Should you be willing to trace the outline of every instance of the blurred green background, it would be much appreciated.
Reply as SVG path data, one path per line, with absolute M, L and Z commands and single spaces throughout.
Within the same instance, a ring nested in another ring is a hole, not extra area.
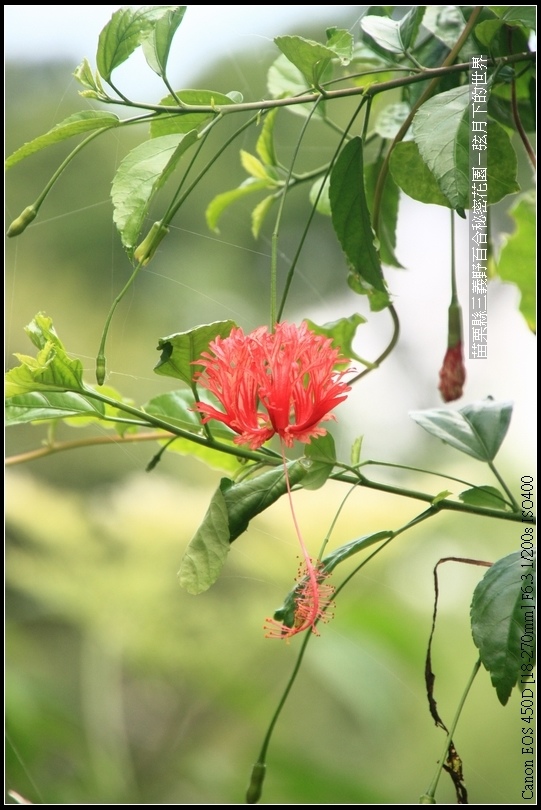
M 79 449 L 10 468 L 6 480 L 7 562 L 6 719 L 6 786 L 36 804 L 240 804 L 267 726 L 294 663 L 299 639 L 288 645 L 264 639 L 262 625 L 288 592 L 296 569 L 296 539 L 286 499 L 255 520 L 233 547 L 223 576 L 207 593 L 193 598 L 179 588 L 176 575 L 183 551 L 201 520 L 221 475 L 190 459 L 168 453 L 151 475 L 144 471 L 156 444 Z M 445 739 L 428 714 L 423 675 L 433 602 L 432 568 L 441 557 L 453 555 L 495 560 L 519 547 L 520 526 L 457 515 L 443 515 L 404 535 L 354 579 L 338 600 L 334 619 L 311 644 L 271 745 L 262 803 L 415 803 L 428 786 Z M 140 404 L 176 385 L 152 374 L 158 338 L 207 322 L 231 317 L 248 330 L 268 319 L 269 226 L 256 244 L 250 235 L 248 209 L 240 204 L 225 214 L 219 237 L 206 229 L 203 212 L 211 197 L 243 180 L 238 148 L 253 150 L 253 132 L 233 145 L 190 200 L 160 251 L 116 313 L 108 349 L 109 383 Z M 13 352 L 31 353 L 23 328 L 40 309 L 50 315 L 69 352 L 82 359 L 92 383 L 94 358 L 108 306 L 131 272 L 111 220 L 110 183 L 117 165 L 144 134 L 132 131 L 99 139 L 72 163 L 48 198 L 33 226 L 7 246 L 6 307 L 8 366 Z M 365 434 L 364 457 L 436 468 L 479 484 L 495 484 L 487 470 L 425 435 L 407 416 L 408 410 L 438 406 L 437 375 L 445 349 L 448 290 L 448 214 L 404 200 L 397 252 L 408 271 L 388 271 L 404 338 L 393 358 L 354 392 L 331 428 L 344 460 L 354 436 Z M 533 394 L 526 384 L 534 352 L 532 338 L 518 314 L 515 289 L 492 283 L 490 360 L 470 364 L 464 403 L 489 395 L 515 401 L 515 416 L 498 463 L 515 493 L 521 476 L 533 474 Z M 501 708 L 485 671 L 478 675 L 455 737 L 472 803 L 511 804 L 521 803 L 521 727 L 517 693 Z M 390 336 L 386 313 L 372 315 L 346 286 L 344 262 L 328 221 L 319 217 L 309 236 L 285 316 L 294 321 L 306 316 L 320 322 L 359 311 L 369 318 L 358 339 L 359 354 L 375 358 Z M 467 620 L 472 591 L 485 570 L 449 563 L 440 570 L 441 604 L 433 654 L 439 709 L 449 723 L 476 658 Z M 6 66 L 7 154 L 82 107 L 69 63 L 16 64 Z M 373 531 L 397 528 L 423 510 L 415 502 L 362 490 L 350 496 L 331 538 L 332 547 Z M 271 43 L 262 54 L 240 53 L 207 67 L 198 85 L 224 92 L 236 89 L 255 99 L 265 95 L 265 71 L 274 56 Z M 23 162 L 7 174 L 7 222 L 34 199 L 71 146 L 62 143 Z M 331 484 L 318 491 L 295 494 L 299 521 L 310 549 L 317 549 L 346 491 L 345 485 Z M 293 195 L 280 241 L 282 282 L 310 206 L 303 191 Z M 444 480 L 377 469 L 374 478 L 432 492 L 459 487 Z M 306 168 L 325 163 L 335 146 L 336 136 L 318 128 L 307 138 Z M 41 445 L 45 428 L 32 426 L 8 431 L 8 457 Z M 284 157 L 303 120 L 286 112 L 277 131 Z M 58 438 L 101 437 L 98 427 L 60 428 Z M 437 796 L 441 804 L 455 801 L 449 778 L 443 774 Z M 231 117 L 214 142 L 236 126 Z M 350 561 L 337 571 L 336 583 L 354 564 Z M 321 38 L 322 31 L 305 29 L 294 32 Z M 335 116 L 345 120 L 349 109 L 345 102 Z M 468 289 L 465 263 L 460 284 Z

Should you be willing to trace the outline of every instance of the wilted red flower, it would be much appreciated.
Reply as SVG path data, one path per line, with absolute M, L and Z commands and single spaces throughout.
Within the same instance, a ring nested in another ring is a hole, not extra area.
M 246 335 L 241 328 L 234 328 L 227 338 L 218 337 L 208 345 L 211 352 L 204 352 L 196 364 L 204 367 L 193 376 L 197 384 L 209 390 L 221 403 L 223 411 L 203 402 L 195 403 L 204 423 L 212 419 L 223 422 L 240 435 L 234 440 L 238 444 L 248 444 L 251 449 L 257 449 L 277 433 L 284 445 L 291 447 L 295 440 L 306 443 L 313 438 L 327 434 L 319 423 L 334 418 L 329 412 L 347 397 L 350 387 L 342 379 L 346 372 L 335 372 L 335 364 L 346 361 L 332 345 L 331 339 L 312 333 L 304 322 L 299 326 L 280 321 L 271 333 L 263 326 Z
M 452 348 L 448 348 L 444 360 L 443 365 L 440 371 L 440 382 L 438 387 L 445 402 L 451 402 L 461 397 L 466 377 L 463 354 L 462 342 L 460 342 Z

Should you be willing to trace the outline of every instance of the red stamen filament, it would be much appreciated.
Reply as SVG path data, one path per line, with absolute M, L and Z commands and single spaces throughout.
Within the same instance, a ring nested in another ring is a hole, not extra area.
M 267 618 L 264 628 L 268 631 L 265 637 L 288 639 L 300 632 L 311 629 L 314 634 L 319 635 L 316 625 L 319 620 L 328 621 L 333 615 L 327 613 L 327 609 L 332 605 L 333 586 L 323 583 L 328 574 L 321 571 L 319 562 L 314 563 L 309 555 L 299 527 L 294 508 L 287 466 L 287 461 L 283 442 L 281 442 L 282 455 L 286 484 L 292 517 L 302 553 L 303 561 L 299 569 L 297 580 L 298 584 L 296 588 L 294 621 L 292 627 L 283 624 L 272 618 Z

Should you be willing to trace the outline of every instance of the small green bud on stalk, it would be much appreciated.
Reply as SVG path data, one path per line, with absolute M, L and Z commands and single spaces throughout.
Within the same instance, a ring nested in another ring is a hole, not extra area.
M 96 360 L 96 379 L 99 386 L 103 385 L 105 380 L 106 372 L 106 361 L 104 356 L 101 353 Z
M 153 257 L 158 247 L 162 240 L 169 232 L 169 228 L 163 225 L 159 222 L 155 222 L 145 238 L 138 246 L 134 252 L 134 259 L 143 266 L 147 265 Z
M 10 225 L 7 232 L 7 237 L 12 237 L 20 235 L 37 216 L 38 210 L 34 205 L 32 205 L 25 208 L 23 211 Z
M 253 767 L 250 782 L 246 794 L 246 802 L 249 804 L 254 804 L 258 802 L 261 796 L 263 784 L 266 772 L 266 765 L 260 762 L 256 762 Z

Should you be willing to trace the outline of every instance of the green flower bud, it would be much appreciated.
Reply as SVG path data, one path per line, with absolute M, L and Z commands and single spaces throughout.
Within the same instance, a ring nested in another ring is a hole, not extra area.
M 134 252 L 134 259 L 143 266 L 147 265 L 153 257 L 161 241 L 169 232 L 169 228 L 163 225 L 159 222 L 155 222 L 145 238 L 138 246 Z
M 12 237 L 20 235 L 37 216 L 38 210 L 34 205 L 32 205 L 25 208 L 23 211 L 10 225 L 7 232 L 7 237 Z
M 262 793 L 262 789 L 266 771 L 266 766 L 264 763 L 256 762 L 253 767 L 250 782 L 246 794 L 246 802 L 249 804 L 254 804 L 258 802 Z
M 99 354 L 96 359 L 96 379 L 99 386 L 103 385 L 105 379 L 106 373 L 106 361 L 104 355 Z

